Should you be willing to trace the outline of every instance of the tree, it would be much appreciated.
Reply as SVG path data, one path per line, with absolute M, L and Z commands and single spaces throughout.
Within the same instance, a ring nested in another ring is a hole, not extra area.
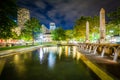
M 82 16 L 76 21 L 76 23 L 75 24 L 73 33 L 75 38 L 77 39 L 75 40 L 79 40 L 84 41 L 86 32 L 86 22 L 89 21 L 89 27 L 90 31 L 89 29 L 90 33 L 90 39 L 92 39 L 92 36 L 94 32 L 98 32 L 99 28 L 98 30 L 99 25 L 98 27 L 99 23 L 99 17 L 97 16 L 92 17 L 86 16 L 88 17 Z M 95 28 L 95 26 L 96 26 L 96 27 Z
M 110 20 L 108 24 L 109 24 L 112 25 L 110 24 L 115 25 L 110 28 L 114 27 L 116 28 L 114 28 L 115 30 L 116 35 L 120 35 L 120 7 L 118 8 L 114 11 L 111 12 L 107 14 L 109 18 L 109 20 Z
M 66 30 L 65 32 L 67 42 L 68 41 L 73 39 L 73 30 Z
M 90 23 L 91 17 L 89 17 L 81 16 L 76 22 L 74 28 L 74 38 L 75 36 L 76 40 L 80 40 L 80 37 L 83 41 L 85 37 L 86 25 L 86 21 L 89 21 Z
M 65 35 L 65 30 L 61 27 L 60 27 L 56 28 L 56 29 L 52 31 L 52 39 L 57 41 L 64 40 L 65 40 L 66 36 Z
M 83 38 L 85 33 L 85 24 L 86 20 L 84 16 L 81 16 L 80 19 L 77 20 L 74 27 L 74 35 L 77 40 L 79 40 L 79 38 Z
M 0 30 L 1 34 L 0 32 L 0 38 L 3 39 L 10 39 L 8 38 L 12 37 L 12 30 L 13 28 L 16 24 L 13 19 L 17 17 L 16 14 L 17 16 L 16 12 L 17 14 L 17 9 L 16 0 L 0 0 Z
M 117 27 L 117 26 L 111 23 L 108 23 L 106 26 L 107 30 L 106 28 L 106 34 L 112 36 L 118 34 Z
M 37 36 L 39 36 L 41 26 L 39 20 L 35 18 L 31 18 L 30 20 L 26 21 L 25 25 L 24 23 L 25 26 L 22 30 L 22 32 L 21 37 L 25 40 L 32 40 L 33 45 L 34 45 L 34 41 Z
M 90 37 L 91 40 L 94 41 L 98 40 L 99 38 L 99 21 L 100 23 L 99 19 L 100 21 L 99 16 L 94 16 L 91 21 L 90 32 L 91 32 Z

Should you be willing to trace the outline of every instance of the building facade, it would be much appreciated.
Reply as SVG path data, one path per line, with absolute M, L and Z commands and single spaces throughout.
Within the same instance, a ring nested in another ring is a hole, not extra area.
M 51 22 L 50 25 L 50 31 L 57 29 L 56 28 L 56 27 L 55 23 Z
M 56 27 L 55 23 L 52 22 L 51 24 L 50 22 L 49 29 L 44 25 L 43 24 L 41 30 L 42 28 L 42 34 L 40 36 L 40 40 L 41 38 L 42 42 L 52 42 L 53 40 L 52 41 L 52 36 L 51 31 L 55 30 L 56 28 Z
M 28 20 L 30 19 L 30 11 L 28 9 L 24 8 L 19 8 L 17 14 L 17 21 L 18 27 L 20 31 L 21 34 L 21 29 L 25 28 L 24 27 L 24 23 Z
M 43 23 L 41 26 L 42 33 L 50 33 L 50 31 Z

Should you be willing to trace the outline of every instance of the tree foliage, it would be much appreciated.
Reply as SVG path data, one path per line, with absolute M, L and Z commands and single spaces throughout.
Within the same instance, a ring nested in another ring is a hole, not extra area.
M 116 9 L 116 10 L 109 13 L 108 12 L 108 16 L 110 20 L 110 22 L 117 25 L 120 24 L 120 7 Z
M 72 40 L 74 38 L 73 35 L 73 30 L 67 30 L 65 31 L 66 39 L 67 41 Z
M 109 13 L 108 12 L 108 17 L 110 21 L 109 22 L 107 26 L 108 31 L 111 27 L 111 30 L 115 31 L 112 33 L 115 35 L 120 35 L 120 7 L 116 9 L 116 10 Z
M 65 40 L 66 36 L 65 35 L 65 30 L 61 27 L 60 27 L 56 28 L 56 29 L 52 31 L 52 39 L 57 41 L 64 40 Z
M 89 21 L 89 28 L 90 34 L 95 33 L 93 32 L 98 32 L 99 28 L 98 30 L 99 24 L 99 17 L 97 16 L 92 17 L 86 16 L 88 17 L 84 16 L 81 16 L 76 22 L 74 28 L 74 33 L 73 31 L 74 35 L 74 38 L 75 36 L 76 40 L 82 39 L 82 41 L 84 41 L 86 32 L 86 22 Z
M 32 40 L 34 44 L 34 42 L 35 38 L 39 35 L 41 26 L 39 20 L 35 18 L 31 18 L 30 20 L 26 21 L 25 25 L 24 23 L 25 26 L 22 30 L 22 34 L 21 35 L 22 39 L 27 40 Z
M 14 28 L 16 24 L 13 19 L 16 18 L 17 9 L 16 0 L 0 0 L 0 30 L 1 34 L 0 32 L 0 38 L 7 39 L 11 37 L 12 37 L 12 32 L 13 26 Z

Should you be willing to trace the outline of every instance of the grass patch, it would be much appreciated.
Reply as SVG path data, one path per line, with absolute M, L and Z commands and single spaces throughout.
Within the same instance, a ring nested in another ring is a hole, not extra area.
M 36 45 L 36 43 L 33 45 L 27 45 L 17 46 L 5 47 L 1 47 L 0 50 L 1 51 L 13 49 L 22 48 L 30 47 L 35 46 L 42 45 L 47 46 L 56 45 L 56 43 L 54 42 L 45 42 L 41 43 L 37 43 Z
M 33 45 L 29 45 L 29 46 L 24 45 L 22 46 L 16 46 L 8 47 L 4 47 L 0 48 L 0 51 L 7 50 L 20 48 L 24 48 L 33 46 Z M 34 46 L 35 46 L 36 45 L 34 45 Z

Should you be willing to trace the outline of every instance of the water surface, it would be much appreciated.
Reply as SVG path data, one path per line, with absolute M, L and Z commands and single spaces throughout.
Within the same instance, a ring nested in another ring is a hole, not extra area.
M 74 46 L 63 46 L 61 47 L 42 47 L 34 51 L 21 54 L 18 54 L 4 58 L 0 59 L 2 62 L 4 59 L 4 67 L 1 73 L 0 80 L 100 80 L 97 75 L 90 70 L 80 59 L 80 55 L 77 53 L 76 52 L 76 47 Z

